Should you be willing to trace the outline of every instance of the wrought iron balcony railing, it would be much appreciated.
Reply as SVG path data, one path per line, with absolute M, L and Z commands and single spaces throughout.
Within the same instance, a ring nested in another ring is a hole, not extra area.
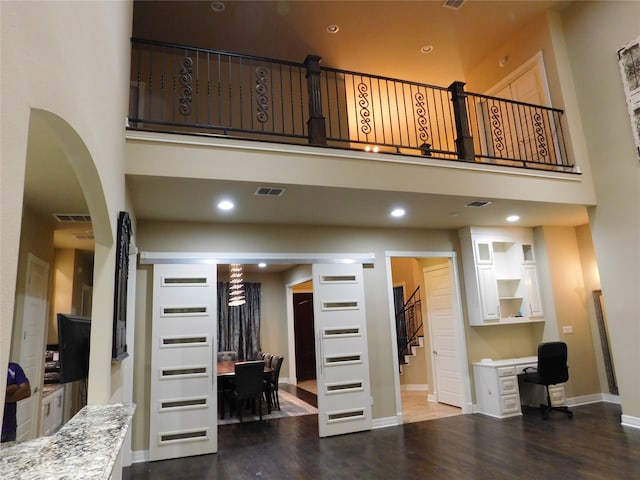
M 240 138 L 431 157 L 441 159 L 570 172 L 575 170 L 567 155 L 562 126 L 563 110 L 465 92 L 462 81 L 443 87 L 323 67 L 319 57 L 308 56 L 304 64 L 146 40 L 132 39 L 132 75 L 128 128 L 186 133 L 231 135 Z

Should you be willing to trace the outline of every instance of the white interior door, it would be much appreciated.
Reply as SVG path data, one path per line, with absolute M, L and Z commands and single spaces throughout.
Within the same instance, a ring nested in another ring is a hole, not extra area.
M 41 396 L 40 387 L 43 381 L 44 355 L 44 337 L 48 312 L 49 267 L 48 263 L 29 253 L 27 263 L 26 281 L 22 325 L 22 332 L 19 361 L 30 383 L 32 396 L 19 402 L 17 406 L 17 441 L 27 440 L 40 436 L 38 430 L 38 417 L 40 409 Z
M 318 396 L 318 420 L 320 437 L 324 437 L 366 430 L 370 430 L 372 425 L 370 387 L 362 264 L 313 264 L 314 307 Z
M 437 401 L 462 408 L 462 380 L 457 343 L 457 313 L 455 295 L 455 286 L 450 265 L 450 263 L 424 269 L 424 278 L 427 295 L 427 308 L 428 320 L 430 328 L 435 376 Z
M 217 343 L 216 276 L 216 264 L 191 265 L 155 264 L 154 271 L 150 417 L 150 461 L 213 453 L 217 451 L 217 384 L 215 353 Z

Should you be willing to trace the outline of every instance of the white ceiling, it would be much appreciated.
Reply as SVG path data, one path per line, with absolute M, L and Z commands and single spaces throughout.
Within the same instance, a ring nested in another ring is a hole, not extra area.
M 225 12 L 215 14 L 209 2 L 136 1 L 134 11 L 134 36 L 296 61 L 302 61 L 309 52 L 322 56 L 324 66 L 373 73 L 443 85 L 457 79 L 458 72 L 472 69 L 475 62 L 489 55 L 511 35 L 552 4 L 561 7 L 568 2 L 540 1 L 486 1 L 468 0 L 458 12 L 442 7 L 442 1 L 278 1 L 225 1 Z M 505 216 L 516 211 L 526 220 L 526 225 L 579 225 L 587 222 L 585 207 L 553 204 L 497 201 L 487 207 L 471 209 L 463 205 L 473 198 L 286 185 L 266 185 L 286 188 L 284 196 L 273 198 L 256 197 L 254 193 L 259 183 L 129 176 L 127 182 L 138 219 L 214 222 L 338 225 L 388 227 L 455 228 L 466 225 L 503 225 Z M 40 140 L 29 143 L 24 203 L 45 219 L 50 219 L 52 213 L 88 213 L 82 192 L 73 172 L 53 138 L 40 125 L 32 125 L 32 137 Z M 213 198 L 222 192 L 236 198 L 238 205 L 232 215 L 222 215 L 212 206 Z M 75 241 L 57 225 L 55 245 L 85 249 L 91 247 Z M 389 207 L 401 202 L 409 214 L 400 221 L 388 217 Z M 84 234 L 91 229 L 90 224 L 74 225 L 73 230 Z M 337 24 L 341 29 L 333 36 L 325 32 L 328 24 Z M 420 53 L 420 47 L 434 45 L 434 53 L 427 55 Z

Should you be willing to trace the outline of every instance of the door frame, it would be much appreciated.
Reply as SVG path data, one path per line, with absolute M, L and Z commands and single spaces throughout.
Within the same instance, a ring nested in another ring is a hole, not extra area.
M 396 421 L 400 426 L 403 422 L 402 405 L 400 386 L 397 337 L 393 307 L 393 285 L 391 262 L 392 257 L 409 258 L 448 258 L 453 278 L 456 307 L 458 314 L 458 326 L 457 345 L 459 353 L 459 365 L 463 388 L 462 395 L 462 414 L 473 413 L 473 406 L 471 394 L 471 388 L 465 330 L 464 319 L 462 308 L 460 284 L 458 270 L 457 254 L 453 252 L 411 251 L 385 251 L 385 262 L 387 277 L 387 290 L 389 310 L 389 322 L 393 363 L 393 369 L 396 405 Z
M 302 277 L 285 285 L 286 291 L 287 326 L 288 342 L 289 368 L 289 384 L 297 384 L 297 371 L 296 366 L 295 343 L 294 307 L 293 302 L 294 287 L 298 285 L 312 280 L 312 275 L 310 274 Z M 313 288 L 308 292 L 305 289 L 304 293 L 313 293 Z M 303 293 L 298 291 L 294 293 Z

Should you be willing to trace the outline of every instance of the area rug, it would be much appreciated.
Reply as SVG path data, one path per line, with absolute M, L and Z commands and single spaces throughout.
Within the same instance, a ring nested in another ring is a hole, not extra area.
M 317 409 L 286 391 L 279 390 L 280 410 L 274 410 L 269 414 L 265 410 L 263 414 L 263 420 L 291 417 L 296 416 L 317 414 Z M 223 425 L 235 423 L 239 423 L 239 419 L 237 416 L 232 418 L 218 419 L 218 425 Z M 243 414 L 243 422 L 259 421 L 259 415 L 251 415 L 250 411 Z

